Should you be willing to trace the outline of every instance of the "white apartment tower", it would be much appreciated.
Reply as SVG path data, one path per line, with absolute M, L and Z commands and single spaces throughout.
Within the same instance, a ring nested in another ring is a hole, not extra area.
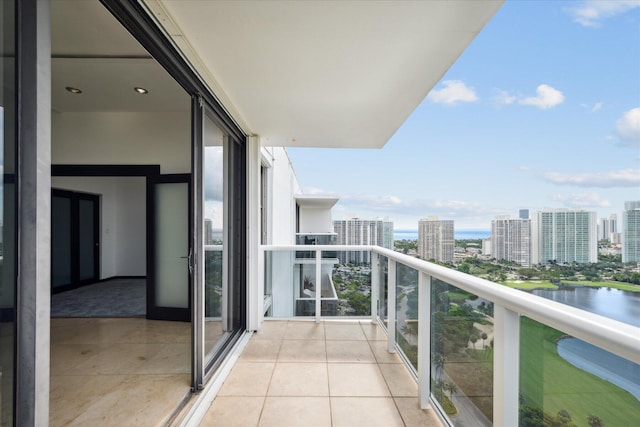
M 625 209 L 623 213 L 623 234 L 622 257 L 622 262 L 640 262 L 640 201 L 630 201 L 625 203 Z
M 454 220 L 439 220 L 437 216 L 428 218 L 419 220 L 418 237 L 418 254 L 420 258 L 427 260 L 434 260 L 442 262 L 454 262 L 454 248 L 455 244 L 454 235 Z
M 617 214 L 612 214 L 607 218 L 600 218 L 598 225 L 598 240 L 606 240 L 614 243 L 613 241 L 612 234 L 617 233 Z
M 505 217 L 498 217 L 492 221 L 491 240 L 491 254 L 495 259 L 513 261 L 525 267 L 531 267 L 531 219 L 511 218 L 507 216 Z
M 336 245 L 377 245 L 389 249 L 393 249 L 393 222 L 387 218 L 383 219 L 368 220 L 357 218 L 343 220 L 333 220 L 333 227 L 336 234 Z M 370 263 L 370 252 L 351 251 L 342 253 L 341 263 Z
M 546 209 L 535 213 L 532 223 L 532 264 L 546 264 L 552 262 L 556 262 L 560 264 L 573 262 L 582 263 L 597 263 L 597 219 L 596 212 L 592 212 L 580 210 L 558 209 Z

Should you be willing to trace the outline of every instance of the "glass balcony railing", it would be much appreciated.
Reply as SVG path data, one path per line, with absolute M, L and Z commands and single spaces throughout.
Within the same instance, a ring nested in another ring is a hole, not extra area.
M 418 383 L 420 406 L 436 408 L 444 423 L 454 426 L 613 426 L 640 425 L 640 328 L 408 256 L 375 246 L 310 245 L 306 246 L 263 246 L 265 301 L 270 300 L 264 315 L 276 317 L 314 316 L 317 321 L 326 316 L 367 316 L 387 330 L 387 349 L 402 356 Z M 322 294 L 305 294 L 305 290 L 318 281 L 322 283 Z M 310 308 L 299 315 L 296 307 L 300 299 L 308 302 Z M 276 307 L 287 307 L 283 316 Z M 305 258 L 296 257 L 296 253 L 305 253 Z

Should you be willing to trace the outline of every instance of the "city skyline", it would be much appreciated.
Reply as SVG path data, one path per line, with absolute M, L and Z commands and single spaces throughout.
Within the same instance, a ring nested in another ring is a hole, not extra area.
M 640 62 L 640 2 L 541 2 L 521 1 L 506 3 L 385 146 L 382 150 L 336 150 L 289 148 L 289 154 L 304 192 L 311 194 L 335 194 L 341 199 L 334 209 L 334 219 L 356 217 L 388 217 L 394 221 L 396 230 L 416 230 L 419 219 L 434 215 L 455 221 L 458 230 L 490 230 L 492 219 L 500 215 L 513 215 L 523 208 L 533 211 L 562 208 L 595 211 L 600 219 L 615 213 L 621 219 L 625 201 L 637 199 L 637 191 L 640 186 L 640 106 L 638 102 Z

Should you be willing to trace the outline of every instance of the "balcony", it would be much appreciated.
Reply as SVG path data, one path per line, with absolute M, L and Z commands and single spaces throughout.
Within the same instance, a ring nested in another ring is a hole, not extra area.
M 378 247 L 309 245 L 305 246 L 263 246 L 264 298 L 271 303 L 265 307 L 265 326 L 251 341 L 235 370 L 246 370 L 251 357 L 271 357 L 266 368 L 273 376 L 261 373 L 271 381 L 262 384 L 257 405 L 264 415 L 275 411 L 276 400 L 284 395 L 313 397 L 317 392 L 329 400 L 317 401 L 318 408 L 330 402 L 330 418 L 335 424 L 341 406 L 332 404 L 334 399 L 362 397 L 360 392 L 349 393 L 347 384 L 340 395 L 334 395 L 331 376 L 334 363 L 358 364 L 363 361 L 331 359 L 330 348 L 335 345 L 328 332 L 341 325 L 344 329 L 375 328 L 375 339 L 365 336 L 384 380 L 389 384 L 391 375 L 385 375 L 381 354 L 404 363 L 416 387 L 415 403 L 424 410 L 420 416 L 429 417 L 436 414 L 445 425 L 474 426 L 504 426 L 533 425 L 544 418 L 546 425 L 570 416 L 577 426 L 587 426 L 588 417 L 600 418 L 606 425 L 627 425 L 640 416 L 640 401 L 623 386 L 604 381 L 573 365 L 559 355 L 557 349 L 565 338 L 574 337 L 625 363 L 637 374 L 640 360 L 640 328 L 591 313 Z M 330 275 L 337 298 L 337 310 L 331 313 L 322 294 L 311 297 L 313 304 L 302 316 L 296 317 L 297 291 L 300 287 L 299 253 L 305 253 L 305 276 L 319 281 L 326 274 Z M 311 373 L 291 374 L 287 380 L 278 379 L 287 363 L 296 363 L 287 334 L 298 328 L 307 328 L 311 339 L 324 340 L 324 344 L 299 345 L 299 363 L 322 363 L 328 373 L 328 390 L 310 392 L 297 391 L 326 385 L 325 376 L 315 381 Z M 225 402 L 234 401 L 223 389 L 208 416 L 219 414 Z M 359 382 L 371 382 L 377 374 L 363 372 L 350 380 L 355 388 Z M 340 259 L 349 253 L 353 262 L 347 265 L 327 260 Z M 268 391 L 285 383 L 293 389 L 281 393 Z M 365 418 L 369 410 L 354 407 L 352 411 Z M 331 323 L 327 319 L 349 319 L 354 323 Z M 408 425 L 396 400 L 400 421 Z M 343 346 L 345 352 L 356 352 L 350 343 Z M 307 413 L 297 405 L 290 413 Z M 274 340 L 270 345 L 262 341 L 271 336 Z M 391 398 L 399 398 L 388 385 Z M 228 381 L 234 381 L 234 375 L 248 375 L 234 372 Z M 327 265 L 332 265 L 332 271 L 327 274 Z M 314 322 L 299 323 L 304 318 Z

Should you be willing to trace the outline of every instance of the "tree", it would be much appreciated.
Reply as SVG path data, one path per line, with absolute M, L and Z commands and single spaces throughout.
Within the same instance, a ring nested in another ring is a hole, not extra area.
M 601 419 L 595 415 L 589 414 L 587 417 L 587 423 L 588 423 L 590 427 L 603 427 L 604 425 Z
M 472 343 L 474 351 L 475 349 L 475 344 L 478 340 L 478 336 L 474 334 L 471 334 L 469 338 L 469 339 Z
M 453 395 L 453 394 L 457 392 L 458 390 L 458 388 L 455 383 L 451 382 L 446 382 L 443 384 L 443 388 L 444 390 L 449 392 L 450 398 L 451 400 Z
M 487 334 L 483 332 L 481 335 L 481 338 L 483 342 L 483 350 L 485 346 L 485 341 L 488 337 L 488 335 Z

